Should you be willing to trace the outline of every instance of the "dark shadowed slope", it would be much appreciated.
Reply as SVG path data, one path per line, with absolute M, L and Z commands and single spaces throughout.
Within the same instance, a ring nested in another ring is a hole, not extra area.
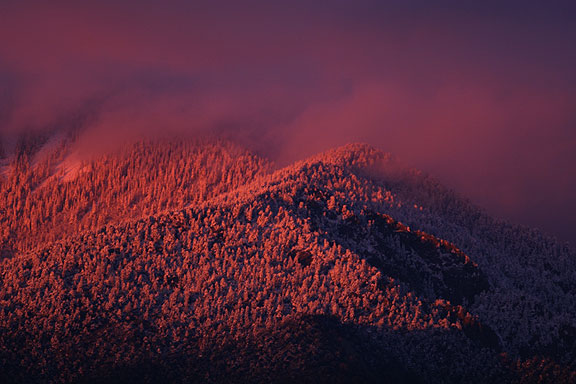
M 147 216 L 148 202 L 142 204 L 140 216 L 130 212 L 114 217 L 113 224 L 97 227 L 77 225 L 88 230 L 60 240 L 39 245 L 2 260 L 0 276 L 0 354 L 5 380 L 28 382 L 62 380 L 92 382 L 126 381 L 249 382 L 514 382 L 522 380 L 565 382 L 574 381 L 576 313 L 574 308 L 575 254 L 534 232 L 495 221 L 424 176 L 402 169 L 388 156 L 365 145 L 348 145 L 267 175 L 264 161 L 242 154 L 251 173 L 238 170 L 236 179 L 218 175 L 240 151 L 227 144 L 220 143 L 198 148 L 199 153 L 219 153 L 203 171 L 211 182 L 203 199 L 174 200 L 169 194 L 161 208 L 181 208 Z M 131 162 L 163 163 L 173 145 L 158 145 L 146 153 L 150 160 L 130 158 Z M 202 157 L 182 156 L 174 169 L 198 166 L 185 163 Z M 130 193 L 144 193 L 126 172 Z M 194 183 L 180 191 L 193 196 Z M 241 186 L 241 176 L 255 181 Z M 75 181 L 52 181 L 67 186 Z M 97 218 L 107 211 L 93 210 Z M 158 172 L 151 166 L 141 172 Z M 178 183 L 187 183 L 185 172 Z

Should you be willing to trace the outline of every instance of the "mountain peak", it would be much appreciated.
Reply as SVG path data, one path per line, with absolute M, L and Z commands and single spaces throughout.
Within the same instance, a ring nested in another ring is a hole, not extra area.
M 386 162 L 392 160 L 393 156 L 364 143 L 352 143 L 328 150 L 310 158 L 305 161 L 307 163 L 322 162 L 326 164 L 331 164 L 339 166 L 354 166 L 363 167 L 374 164 L 375 162 L 382 161 Z

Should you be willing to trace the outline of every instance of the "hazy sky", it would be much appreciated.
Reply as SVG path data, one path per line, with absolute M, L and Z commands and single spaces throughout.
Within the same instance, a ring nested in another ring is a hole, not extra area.
M 426 170 L 496 216 L 540 229 L 576 245 L 576 8 L 571 1 L 387 1 L 383 0 L 277 1 L 49 1 L 0 0 L 0 131 L 58 124 L 82 110 L 92 110 L 103 136 L 119 130 L 173 129 L 197 132 L 222 130 L 285 162 L 352 141 L 363 141 L 393 153 L 409 165 Z

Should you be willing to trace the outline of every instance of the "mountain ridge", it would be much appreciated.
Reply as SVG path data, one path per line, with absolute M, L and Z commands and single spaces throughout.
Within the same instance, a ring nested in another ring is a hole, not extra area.
M 174 382 L 195 377 L 200 381 L 224 381 L 223 373 L 243 372 L 245 381 L 265 381 L 270 378 L 266 372 L 286 351 L 279 340 L 293 336 L 295 324 L 310 324 L 310 332 L 321 332 L 315 342 L 321 350 L 334 342 L 332 337 L 360 343 L 357 350 L 329 347 L 325 362 L 331 369 L 307 374 L 320 380 L 332 371 L 342 373 L 343 382 L 352 382 L 355 376 L 377 381 L 371 369 L 392 381 L 457 381 L 484 382 L 502 377 L 511 383 L 526 375 L 552 373 L 552 379 L 570 381 L 575 375 L 573 353 L 576 314 L 569 304 L 573 297 L 574 255 L 553 247 L 558 257 L 553 260 L 538 256 L 538 249 L 521 252 L 525 243 L 507 247 L 519 253 L 510 260 L 496 258 L 501 243 L 490 234 L 500 232 L 505 240 L 529 238 L 529 234 L 504 231 L 492 221 L 462 210 L 462 218 L 454 219 L 454 207 L 442 203 L 455 197 L 450 192 L 428 206 L 426 198 L 419 205 L 406 198 L 415 187 L 403 184 L 404 177 L 415 177 L 420 192 L 420 175 L 398 169 L 390 156 L 366 145 L 354 144 L 339 148 L 272 172 L 252 173 L 249 182 L 182 207 L 91 228 L 4 259 L 0 276 L 0 337 L 4 346 L 0 354 L 4 365 L 29 370 L 36 379 L 98 380 L 106 366 L 136 376 L 131 367 L 140 360 L 154 362 L 155 372 L 164 372 L 175 363 Z M 556 280 L 532 280 L 532 288 L 517 282 L 538 275 L 532 268 L 514 262 L 524 257 L 536 266 L 549 264 L 549 274 Z M 303 360 L 320 358 L 301 349 L 283 369 L 296 379 Z M 456 238 L 464 241 L 468 235 L 476 241 L 471 250 L 461 249 Z M 290 342 L 298 351 L 308 337 L 304 332 Z M 373 174 L 384 165 L 393 168 L 393 176 Z M 506 267 L 521 271 L 520 277 L 506 276 Z M 385 352 L 382 362 L 369 356 L 377 350 Z M 338 359 L 345 359 L 354 369 L 338 367 Z M 218 361 L 230 350 L 231 362 Z M 7 376 L 17 382 L 18 376 L 12 368 Z M 251 353 L 264 359 L 251 364 Z M 108 339 L 93 345 L 82 340 Z M 552 360 L 533 360 L 540 353 Z M 436 186 L 432 183 L 428 194 L 434 196 Z M 467 201 L 454 203 L 456 207 L 469 205 Z M 163 150 L 186 149 L 167 145 Z M 226 164 L 227 154 L 216 159 Z M 476 237 L 484 231 L 491 237 Z M 220 143 L 226 151 L 237 151 Z M 533 312 L 537 302 L 541 312 Z

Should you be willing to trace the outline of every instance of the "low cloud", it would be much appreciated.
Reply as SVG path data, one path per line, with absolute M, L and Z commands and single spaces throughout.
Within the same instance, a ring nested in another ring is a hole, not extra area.
M 364 141 L 395 154 L 409 165 L 424 169 L 496 214 L 527 225 L 538 226 L 565 239 L 576 239 L 569 212 L 576 210 L 576 187 L 571 175 L 576 167 L 575 56 L 572 45 L 576 30 L 562 6 L 527 4 L 520 15 L 512 3 L 488 2 L 474 7 L 443 2 L 433 9 L 424 1 L 401 6 L 369 1 L 334 1 L 330 6 L 296 1 L 290 7 L 254 1 L 241 6 L 230 1 L 161 4 L 152 0 L 135 4 L 104 1 L 89 5 L 67 2 L 29 6 L 9 1 L 2 5 L 5 18 L 0 26 L 0 135 L 25 129 L 47 129 L 64 124 L 79 113 L 93 116 L 86 120 L 97 135 L 110 141 L 113 135 L 164 132 L 228 135 L 283 164 L 350 141 Z

